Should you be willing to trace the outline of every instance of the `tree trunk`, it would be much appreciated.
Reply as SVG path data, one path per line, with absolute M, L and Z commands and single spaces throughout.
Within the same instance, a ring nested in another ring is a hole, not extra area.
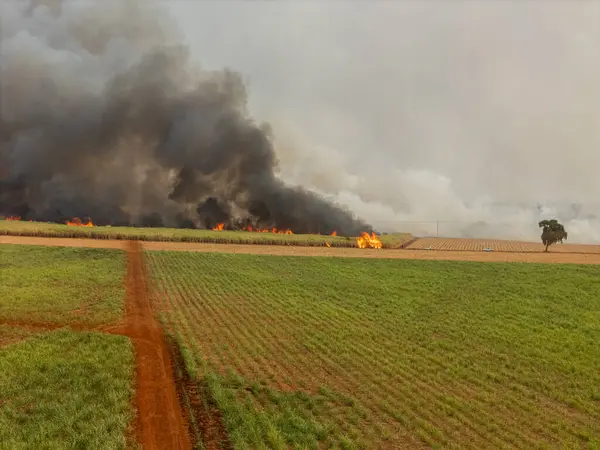
M 548 245 L 547 243 L 544 251 L 547 252 L 548 252 L 549 243 Z

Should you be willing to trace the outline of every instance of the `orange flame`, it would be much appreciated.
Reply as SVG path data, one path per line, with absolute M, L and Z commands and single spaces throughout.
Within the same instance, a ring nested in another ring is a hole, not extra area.
M 4 220 L 11 221 L 20 221 L 21 219 L 21 217 L 19 216 L 9 216 L 4 218 L 6 219 Z
M 360 248 L 367 248 L 369 247 L 378 249 L 382 249 L 382 244 L 380 240 L 374 232 L 370 236 L 367 232 L 362 232 L 360 236 L 356 238 L 357 242 L 357 246 Z
M 68 226 L 78 226 L 91 227 L 96 226 L 92 223 L 91 219 L 88 219 L 88 222 L 84 224 L 79 218 L 75 217 L 72 221 L 67 221 L 66 224 Z
M 331 234 L 331 236 L 337 236 L 337 232 L 335 229 Z
M 259 233 L 287 234 L 289 235 L 294 234 L 291 229 L 277 229 L 276 227 L 268 228 L 255 228 L 251 225 L 249 225 L 245 228 L 240 229 L 240 231 L 254 232 Z M 218 223 L 212 230 L 224 230 L 224 223 Z
M 263 233 L 284 234 L 294 234 L 290 229 L 280 230 L 274 227 L 269 229 L 270 228 L 266 228 L 253 230 L 251 226 L 247 227 L 247 231 L 253 231 Z

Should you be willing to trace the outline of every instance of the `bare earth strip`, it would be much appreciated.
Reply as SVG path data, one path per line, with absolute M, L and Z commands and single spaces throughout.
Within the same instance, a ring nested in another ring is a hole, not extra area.
M 436 250 L 423 250 L 428 244 L 423 245 L 418 249 L 413 248 L 393 250 L 389 249 L 379 250 L 367 249 L 311 247 L 228 244 L 210 244 L 167 242 L 143 242 L 142 247 L 146 250 L 188 251 L 245 254 L 256 254 L 290 256 L 358 257 L 367 258 L 444 260 L 494 262 L 568 263 L 581 264 L 600 264 L 600 252 L 594 251 L 570 253 L 563 251 L 554 251 L 555 246 L 561 248 L 561 244 L 554 245 L 549 253 L 529 251 L 503 251 L 496 250 L 492 252 L 476 251 L 469 251 L 468 245 L 458 249 Z M 121 241 L 86 239 L 40 238 L 7 236 L 0 236 L 0 243 L 14 244 L 105 248 L 124 248 L 125 242 Z M 595 249 L 599 246 L 582 246 L 578 247 Z M 419 241 L 432 238 L 423 238 L 412 244 L 420 245 Z
M 119 240 L 84 239 L 66 238 L 53 238 L 31 237 L 9 236 L 0 236 L 0 244 L 12 244 L 35 245 L 49 246 L 72 247 L 100 248 L 117 249 L 125 249 L 127 241 Z
M 147 289 L 140 244 L 136 241 L 128 241 L 127 294 L 127 329 L 135 347 L 137 364 L 136 395 L 138 414 L 138 428 L 140 441 L 144 449 L 188 449 L 192 447 L 188 434 L 183 412 L 180 407 L 175 381 L 173 377 L 172 363 L 167 345 L 157 321 L 154 317 L 146 291 Z

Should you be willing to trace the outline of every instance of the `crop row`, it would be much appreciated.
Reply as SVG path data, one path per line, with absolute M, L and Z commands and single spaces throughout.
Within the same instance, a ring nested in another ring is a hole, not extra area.
M 557 376 L 540 377 L 536 367 L 551 349 L 527 340 L 527 330 L 510 308 L 489 314 L 474 313 L 468 297 L 456 299 L 454 292 L 446 294 L 455 303 L 440 303 L 448 289 L 465 275 L 463 267 L 439 275 L 412 267 L 416 262 L 391 262 L 331 261 L 298 260 L 252 256 L 152 253 L 148 256 L 158 298 L 162 298 L 165 324 L 179 335 L 196 356 L 202 377 L 214 372 L 224 375 L 230 373 L 280 392 L 305 392 L 315 397 L 326 390 L 342 401 L 327 408 L 306 410 L 297 404 L 306 420 L 333 424 L 332 444 L 343 435 L 357 442 L 424 444 L 466 448 L 521 446 L 533 447 L 551 437 L 571 444 L 590 433 L 590 416 L 597 425 L 600 413 L 590 398 L 577 404 L 580 414 L 569 414 L 567 404 L 577 403 L 578 392 L 569 392 L 563 379 Z M 408 276 L 421 283 L 407 285 L 402 278 Z M 520 338 L 522 346 L 515 355 L 514 341 Z M 497 321 L 498 315 L 504 319 L 500 327 Z
M 119 240 L 131 240 L 165 242 L 213 243 L 222 244 L 242 244 L 275 245 L 318 247 L 326 246 L 326 242 L 332 247 L 352 248 L 357 246 L 355 240 L 351 239 L 335 240 L 330 240 L 325 237 L 321 240 L 311 239 L 279 239 L 275 238 L 271 239 L 267 237 L 255 238 L 251 236 L 235 238 L 231 238 L 215 236 L 166 236 L 159 234 L 151 234 L 143 235 L 116 233 L 89 232 L 76 230 L 60 232 L 61 231 L 24 231 L 0 230 L 0 235 L 11 236 L 57 238 L 79 238 L 96 239 Z

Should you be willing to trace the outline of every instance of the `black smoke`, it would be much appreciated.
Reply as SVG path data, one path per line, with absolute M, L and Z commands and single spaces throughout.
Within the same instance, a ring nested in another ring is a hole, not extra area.
M 277 176 L 277 160 L 269 125 L 256 123 L 248 113 L 246 89 L 240 75 L 230 70 L 206 71 L 191 64 L 186 47 L 170 37 L 170 31 L 154 2 L 139 2 L 9 1 L 2 4 L 2 43 L 0 57 L 0 214 L 19 215 L 26 219 L 61 222 L 74 217 L 91 217 L 98 225 L 126 225 L 210 228 L 221 221 L 233 228 L 246 225 L 292 229 L 295 233 L 327 233 L 354 234 L 372 227 L 355 218 L 350 212 L 303 188 L 287 186 Z

